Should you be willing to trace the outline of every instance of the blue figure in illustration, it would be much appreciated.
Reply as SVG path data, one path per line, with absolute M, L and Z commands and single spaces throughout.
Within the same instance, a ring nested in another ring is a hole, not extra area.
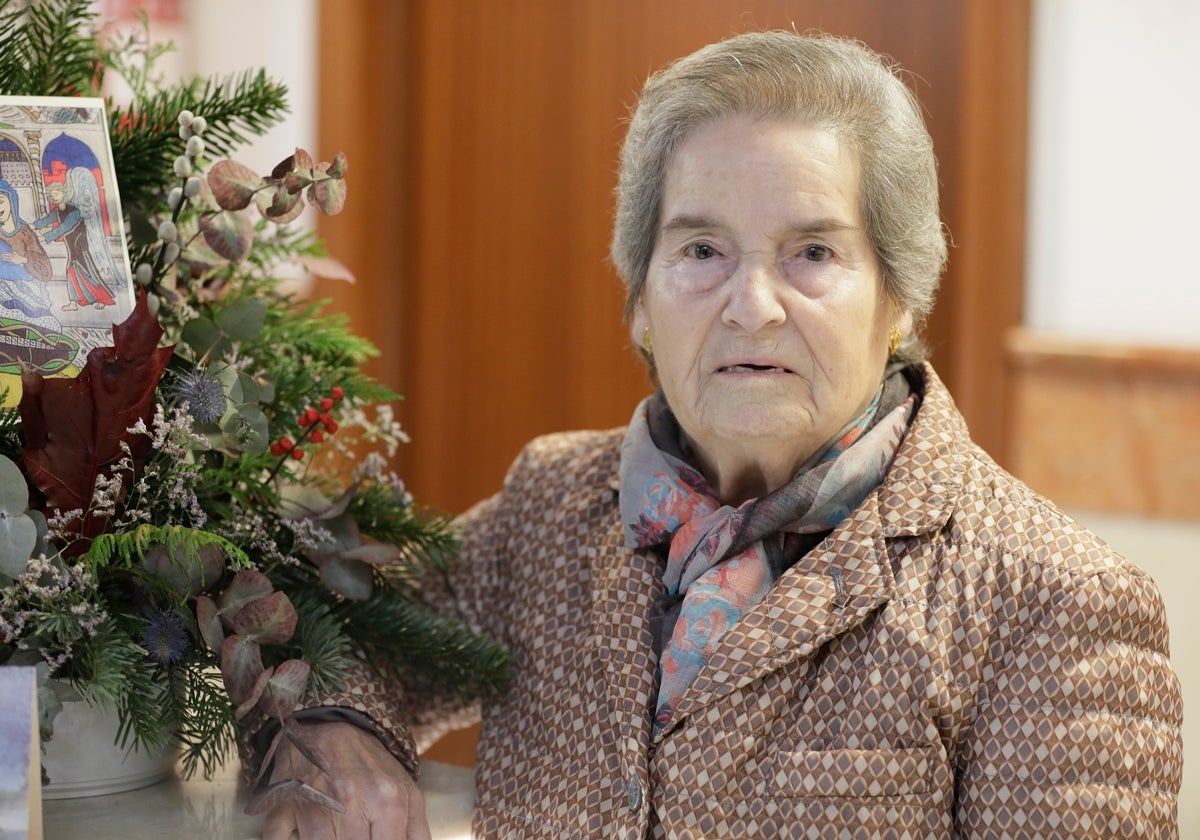
M 7 181 L 0 180 L 0 372 L 19 372 L 20 363 L 45 371 L 57 370 L 66 365 L 78 349 L 77 343 L 61 334 L 62 326 L 51 310 L 51 301 L 47 284 L 51 277 L 51 264 L 39 238 L 21 216 L 18 193 Z
M 75 167 L 67 171 L 60 164 L 46 174 L 47 196 L 52 206 L 49 212 L 33 224 L 47 242 L 62 241 L 66 245 L 68 258 L 67 268 L 68 302 L 62 309 L 75 311 L 82 305 L 92 305 L 96 310 L 116 304 L 107 284 L 116 281 L 117 276 L 103 236 L 98 189 L 94 175 L 85 167 Z

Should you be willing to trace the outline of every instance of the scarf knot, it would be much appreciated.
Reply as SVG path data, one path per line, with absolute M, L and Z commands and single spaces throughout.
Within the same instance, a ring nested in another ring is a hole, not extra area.
M 870 405 L 838 434 L 831 445 L 806 463 L 788 485 L 735 507 L 721 503 L 708 481 L 685 459 L 680 429 L 660 390 L 637 407 L 622 444 L 620 506 L 628 547 L 639 548 L 668 545 L 664 584 L 681 605 L 660 657 L 660 688 L 654 726 L 655 735 L 668 724 L 683 694 L 715 650 L 723 635 L 767 595 L 780 567 L 769 555 L 787 543 L 787 534 L 819 534 L 831 530 L 881 484 L 918 403 L 901 371 L 894 371 L 884 382 Z

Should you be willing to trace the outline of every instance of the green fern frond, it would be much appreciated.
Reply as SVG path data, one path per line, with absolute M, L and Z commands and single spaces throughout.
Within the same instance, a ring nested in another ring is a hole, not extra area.
M 188 560 L 196 560 L 202 547 L 215 546 L 222 551 L 228 564 L 233 568 L 244 568 L 251 564 L 246 552 L 225 538 L 213 533 L 179 525 L 159 526 L 148 524 L 142 524 L 118 533 L 107 533 L 94 538 L 85 559 L 93 570 L 110 565 L 115 561 L 129 567 L 142 558 L 148 550 L 158 547 L 165 548 L 169 554 Z

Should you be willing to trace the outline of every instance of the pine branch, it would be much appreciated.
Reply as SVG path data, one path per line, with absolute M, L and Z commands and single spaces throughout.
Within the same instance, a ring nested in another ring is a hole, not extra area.
M 20 457 L 24 448 L 24 438 L 19 410 L 16 406 L 0 407 L 0 454 L 16 462 Z M 0 394 L 0 403 L 7 398 L 7 387 Z
M 384 570 L 387 583 L 411 596 L 420 582 L 432 576 L 447 573 L 456 558 L 459 543 L 454 528 L 452 515 L 415 507 L 405 499 L 399 489 L 383 484 L 369 484 L 363 486 L 353 499 L 352 512 L 363 533 L 376 540 L 394 545 L 400 550 L 400 562 L 397 568 Z
M 75 686 L 89 703 L 115 709 L 120 721 L 117 744 L 123 747 L 131 744 L 137 748 L 154 750 L 166 745 L 178 729 L 183 713 L 183 699 L 161 680 L 160 666 L 151 661 L 118 620 L 110 618 L 99 627 L 80 655 L 80 672 L 73 675 Z
M 234 710 L 226 692 L 219 672 L 210 663 L 200 662 L 176 670 L 173 675 L 179 691 L 188 700 L 183 709 L 182 723 L 179 734 L 182 748 L 181 773 L 184 778 L 190 778 L 201 768 L 205 778 L 210 778 L 224 763 L 225 759 L 233 754 L 236 742 L 236 730 L 234 722 Z
M 435 613 L 423 606 L 394 592 L 376 590 L 375 596 L 365 602 L 343 602 L 334 610 L 346 619 L 346 632 L 363 650 L 367 662 L 386 660 L 394 663 L 411 686 L 422 692 L 444 691 L 452 693 L 465 703 L 482 696 L 492 696 L 503 689 L 509 678 L 510 656 L 501 646 L 476 634 L 457 621 Z
M 123 205 L 133 208 L 146 204 L 163 191 L 164 178 L 169 180 L 175 158 L 182 153 L 184 145 L 179 136 L 178 116 L 184 109 L 205 117 L 208 125 L 204 136 L 210 158 L 228 155 L 252 137 L 260 135 L 280 121 L 287 112 L 286 86 L 268 78 L 264 70 L 257 70 L 217 79 L 196 78 L 187 83 L 162 90 L 152 98 L 135 103 L 127 112 L 114 107 L 109 114 L 111 140 L 117 179 L 121 187 Z
M 465 703 L 477 697 L 493 695 L 507 685 L 510 655 L 499 645 L 475 633 L 457 620 L 435 613 L 415 600 L 405 589 L 392 587 L 387 580 L 378 579 L 374 594 L 368 601 L 354 601 L 338 598 L 321 582 L 312 566 L 290 566 L 276 569 L 271 577 L 277 588 L 286 592 L 294 603 L 324 603 L 344 635 L 353 645 L 355 656 L 367 663 L 387 661 L 394 664 L 410 685 L 421 691 L 448 693 L 456 696 Z
M 0 6 L 0 91 L 14 95 L 63 96 L 97 95 L 100 63 L 100 53 L 95 34 L 96 10 L 90 0 L 36 0 L 28 5 L 6 0 Z
M 330 608 L 309 590 L 301 589 L 288 593 L 299 617 L 293 638 L 286 644 L 268 647 L 263 650 L 264 662 L 269 666 L 297 656 L 310 664 L 309 689 L 319 695 L 344 687 L 352 646 L 343 631 L 342 622 L 334 616 Z

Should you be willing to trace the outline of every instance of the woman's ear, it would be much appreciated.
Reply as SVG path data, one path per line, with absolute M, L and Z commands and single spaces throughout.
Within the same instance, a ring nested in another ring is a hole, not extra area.
M 644 344 L 644 340 L 648 327 L 648 320 L 645 315 L 643 307 L 639 304 L 636 308 L 632 316 L 629 321 L 632 346 L 641 353 L 645 354 Z

